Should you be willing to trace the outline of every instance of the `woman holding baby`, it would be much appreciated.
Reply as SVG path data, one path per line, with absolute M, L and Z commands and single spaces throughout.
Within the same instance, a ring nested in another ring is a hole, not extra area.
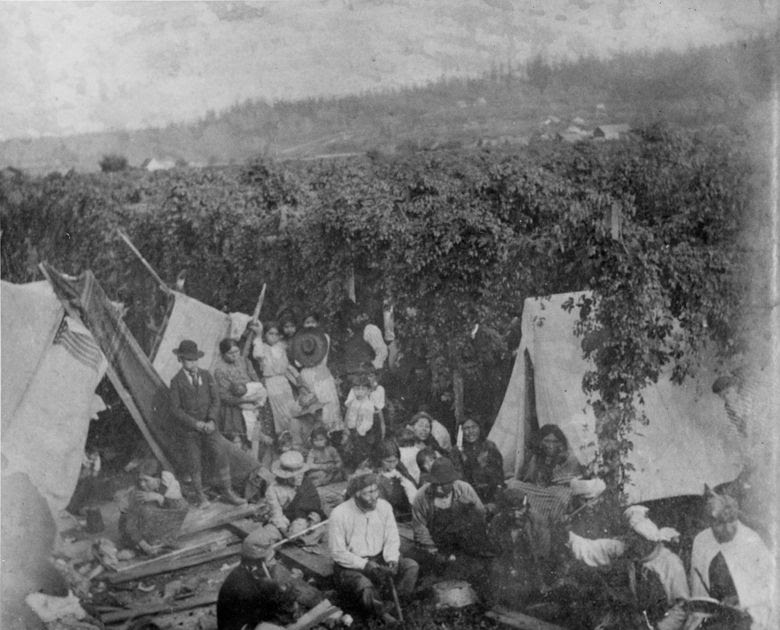
M 251 447 L 256 451 L 261 446 L 273 443 L 272 426 L 268 411 L 267 402 L 267 392 L 248 359 L 243 357 L 238 340 L 227 338 L 219 343 L 220 356 L 214 369 L 214 374 L 219 390 L 221 409 L 219 430 L 227 439 L 243 447 Z

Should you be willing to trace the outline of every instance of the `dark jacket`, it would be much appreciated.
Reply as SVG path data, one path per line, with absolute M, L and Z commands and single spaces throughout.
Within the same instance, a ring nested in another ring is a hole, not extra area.
M 198 373 L 201 379 L 201 385 L 196 389 L 185 372 L 182 368 L 171 380 L 170 389 L 171 411 L 175 423 L 181 430 L 190 431 L 196 431 L 197 423 L 213 421 L 216 425 L 220 417 L 220 401 L 218 389 L 215 379 L 208 371 L 199 369 Z
M 217 602 L 217 630 L 240 630 L 245 627 L 253 630 L 260 622 L 267 621 L 283 625 L 291 621 L 295 602 L 295 594 L 292 590 L 284 589 L 275 581 L 265 577 L 242 562 L 228 576 L 219 591 Z
M 471 484 L 478 494 L 483 502 L 491 502 L 495 500 L 496 490 L 504 484 L 503 458 L 495 443 L 489 440 L 480 440 L 475 443 L 464 443 L 462 447 L 455 447 L 450 454 L 454 467 L 461 473 L 464 480 Z

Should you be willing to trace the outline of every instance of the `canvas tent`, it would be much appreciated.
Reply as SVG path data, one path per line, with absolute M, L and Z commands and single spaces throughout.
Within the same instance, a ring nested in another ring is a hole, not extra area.
M 213 370 L 215 363 L 219 357 L 219 341 L 226 337 L 239 338 L 250 318 L 247 314 L 235 313 L 227 314 L 182 293 L 171 291 L 173 303 L 160 343 L 153 357 L 153 366 L 164 382 L 168 383 L 181 367 L 177 358 L 173 351 L 184 338 L 194 340 L 204 355 L 199 364 L 209 370 Z
M 534 428 L 549 423 L 559 425 L 567 436 L 576 455 L 583 464 L 591 461 L 596 450 L 595 419 L 582 388 L 582 378 L 589 366 L 582 356 L 581 341 L 573 332 L 577 314 L 576 309 L 570 313 L 562 309 L 562 304 L 570 298 L 578 299 L 582 293 L 552 295 L 549 300 L 538 298 L 525 299 L 522 320 L 522 339 L 505 397 L 489 436 L 503 454 L 506 474 L 514 476 L 523 464 L 526 439 Z M 695 378 L 687 379 L 682 386 L 671 383 L 668 374 L 662 374 L 657 383 L 643 390 L 644 410 L 650 424 L 637 426 L 628 437 L 635 445 L 627 460 L 634 466 L 626 492 L 631 503 L 673 496 L 701 494 L 704 482 L 713 485 L 734 479 L 740 471 L 740 451 L 744 446 L 738 432 L 728 419 L 722 401 L 710 391 L 716 375 L 712 365 L 704 361 Z
M 1 289 L 2 343 L 2 452 L 9 466 L 3 473 L 25 472 L 47 502 L 54 515 L 67 505 L 77 483 L 90 421 L 105 406 L 94 392 L 106 370 L 106 361 L 90 333 L 79 322 L 68 317 L 47 281 L 18 285 L 3 281 Z

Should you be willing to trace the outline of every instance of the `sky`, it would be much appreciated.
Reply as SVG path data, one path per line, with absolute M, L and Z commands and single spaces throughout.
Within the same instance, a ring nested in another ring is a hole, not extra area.
M 552 60 L 589 54 L 605 57 L 626 50 L 681 49 L 753 36 L 776 24 L 779 0 L 273 0 L 252 2 L 0 2 L 0 75 L 4 88 L 0 96 L 0 139 L 151 127 L 193 120 L 246 99 L 276 100 L 349 94 L 426 82 L 447 75 L 476 75 L 500 63 L 520 64 L 538 53 Z

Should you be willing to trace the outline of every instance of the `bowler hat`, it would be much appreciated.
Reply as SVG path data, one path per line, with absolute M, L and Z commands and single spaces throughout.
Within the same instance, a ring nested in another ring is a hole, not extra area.
M 204 356 L 204 352 L 200 351 L 195 341 L 186 339 L 181 341 L 179 347 L 173 350 L 173 353 L 182 359 L 189 360 L 196 360 Z
M 431 483 L 437 485 L 449 484 L 458 479 L 458 475 L 454 468 L 452 461 L 449 458 L 443 457 L 436 460 L 433 464 L 430 471 Z

